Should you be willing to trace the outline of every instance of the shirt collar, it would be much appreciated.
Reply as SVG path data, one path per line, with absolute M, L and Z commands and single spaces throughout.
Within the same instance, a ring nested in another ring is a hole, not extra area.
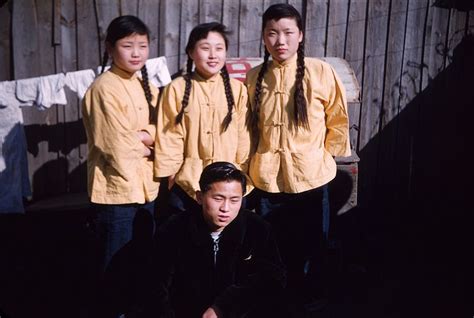
M 219 76 L 221 76 L 220 73 L 215 74 L 209 78 L 207 79 L 203 77 L 198 73 L 197 72 L 193 72 L 193 78 L 198 81 L 201 82 L 212 82 L 210 83 L 216 82 Z
M 113 73 L 124 79 L 134 80 L 137 76 L 136 72 L 132 74 L 131 74 L 120 68 L 114 64 L 112 64 L 110 70 Z
M 293 64 L 296 63 L 298 54 L 296 53 L 291 57 L 284 61 L 280 62 L 276 61 L 277 60 L 272 60 L 272 65 L 276 68 L 280 68 L 288 66 Z

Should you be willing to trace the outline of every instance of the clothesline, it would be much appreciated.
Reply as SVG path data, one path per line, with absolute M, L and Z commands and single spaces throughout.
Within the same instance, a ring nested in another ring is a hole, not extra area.
M 41 110 L 49 108 L 53 105 L 67 105 L 67 100 L 65 90 L 66 87 L 76 93 L 78 98 L 82 99 L 86 91 L 89 86 L 100 72 L 101 67 L 99 66 L 96 71 L 89 69 L 25 79 L 0 82 L 0 104 L 7 107 L 16 106 L 22 107 L 29 106 L 35 106 Z M 168 70 L 165 57 L 160 57 L 151 59 L 146 62 L 150 82 L 158 87 L 164 86 L 171 81 L 170 74 Z

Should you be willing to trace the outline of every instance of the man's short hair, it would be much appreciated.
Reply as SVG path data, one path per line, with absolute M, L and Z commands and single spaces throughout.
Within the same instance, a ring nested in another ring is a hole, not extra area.
M 246 194 L 246 184 L 247 182 L 245 174 L 240 170 L 238 169 L 232 164 L 228 162 L 221 161 L 219 162 L 215 162 L 209 165 L 204 168 L 199 181 L 200 189 L 203 194 L 208 191 L 213 183 L 224 181 L 228 182 L 232 181 L 236 181 L 240 183 L 242 187 L 242 194 Z

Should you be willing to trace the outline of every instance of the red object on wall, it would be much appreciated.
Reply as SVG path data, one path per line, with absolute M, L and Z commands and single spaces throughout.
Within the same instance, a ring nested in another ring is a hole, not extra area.
M 227 58 L 226 64 L 230 77 L 237 79 L 244 82 L 246 75 L 247 71 L 256 66 L 257 66 L 263 62 L 263 58 Z

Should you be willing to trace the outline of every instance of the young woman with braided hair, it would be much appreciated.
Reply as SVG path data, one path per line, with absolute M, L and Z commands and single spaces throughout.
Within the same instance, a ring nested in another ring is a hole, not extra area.
M 102 72 L 110 57 L 112 61 L 110 69 L 103 73 L 95 80 L 86 93 L 82 106 L 83 121 L 87 135 L 88 151 L 88 190 L 90 199 L 96 211 L 94 222 L 104 249 L 102 269 L 106 269 L 115 253 L 131 240 L 134 218 L 139 210 L 146 211 L 153 216 L 155 200 L 158 194 L 159 184 L 153 177 L 153 149 L 156 132 L 156 109 L 158 89 L 149 83 L 145 64 L 149 55 L 149 29 L 138 17 L 128 15 L 115 18 L 108 27 L 105 41 L 106 49 L 103 61 Z M 154 229 L 153 217 L 149 217 L 152 226 L 148 228 Z M 141 80 L 136 74 L 141 71 Z
M 247 72 L 246 83 L 249 93 L 253 146 L 249 174 L 255 187 L 256 211 L 272 223 L 277 235 L 280 250 L 288 271 L 288 288 L 298 299 L 304 299 L 312 290 L 315 294 L 322 281 L 309 280 L 309 275 L 317 273 L 322 265 L 322 249 L 324 242 L 322 231 L 322 218 L 323 202 L 327 197 L 327 183 L 336 176 L 336 164 L 333 156 L 350 156 L 350 150 L 347 106 L 344 89 L 338 77 L 330 65 L 318 59 L 304 57 L 304 39 L 302 18 L 297 10 L 289 4 L 276 4 L 269 7 L 263 14 L 262 32 L 265 49 L 264 63 Z
M 245 86 L 240 81 L 230 78 L 225 65 L 228 43 L 226 27 L 218 22 L 199 24 L 191 31 L 186 48 L 186 53 L 188 57 L 186 71 L 184 75 L 177 78 L 165 88 L 159 104 L 155 150 L 155 177 L 168 177 L 170 191 L 169 204 L 172 213 L 199 207 L 196 201 L 196 192 L 199 188 L 199 178 L 204 167 L 216 161 L 225 161 L 233 163 L 242 171 L 247 172 L 250 144 L 250 136 L 246 125 L 247 109 L 247 92 Z

